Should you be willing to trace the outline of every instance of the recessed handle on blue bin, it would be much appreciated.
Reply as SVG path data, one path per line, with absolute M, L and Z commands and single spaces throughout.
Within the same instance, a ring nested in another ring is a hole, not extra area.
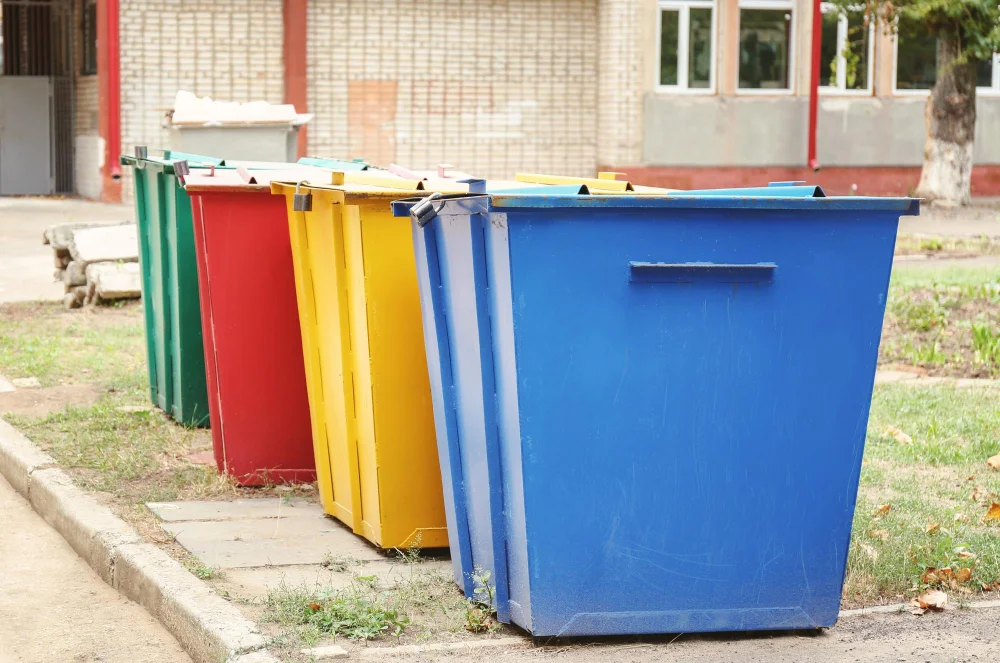
M 698 262 L 690 263 L 653 263 L 631 261 L 629 265 L 629 283 L 666 283 L 681 284 L 704 283 L 772 283 L 777 265 L 773 263 L 735 264 Z

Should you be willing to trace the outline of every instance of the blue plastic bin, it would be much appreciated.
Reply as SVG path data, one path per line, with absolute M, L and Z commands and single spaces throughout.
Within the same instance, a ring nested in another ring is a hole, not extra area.
M 497 616 L 540 637 L 829 627 L 837 620 L 898 219 L 918 212 L 918 201 L 903 198 L 825 197 L 819 187 L 778 188 L 664 197 L 511 193 L 395 202 L 396 215 L 412 213 L 423 319 L 455 577 L 470 598 L 484 578 L 495 587 Z

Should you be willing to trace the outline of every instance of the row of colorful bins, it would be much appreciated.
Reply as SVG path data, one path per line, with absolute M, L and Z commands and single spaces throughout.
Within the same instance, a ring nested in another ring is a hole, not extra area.
M 514 183 L 461 182 L 435 174 L 285 166 L 282 170 L 219 169 L 221 163 L 184 176 L 193 207 L 213 430 L 221 469 L 250 480 L 309 480 L 313 458 L 324 508 L 380 547 L 451 546 L 455 579 L 471 599 L 482 582 L 492 584 L 498 618 L 546 636 L 830 627 L 837 617 L 897 219 L 918 209 L 911 199 L 826 198 L 821 189 L 786 182 L 766 188 L 675 192 L 637 187 L 606 173 L 593 180 L 521 174 Z M 806 360 L 818 344 L 834 362 L 818 367 Z M 265 272 L 267 287 L 248 277 Z

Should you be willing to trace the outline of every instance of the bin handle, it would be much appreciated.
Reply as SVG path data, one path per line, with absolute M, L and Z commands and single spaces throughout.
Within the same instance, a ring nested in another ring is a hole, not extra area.
M 656 263 L 631 261 L 629 265 L 629 283 L 666 283 L 681 284 L 704 283 L 772 283 L 778 265 L 770 262 L 743 264 L 697 262 L 685 263 Z
M 437 216 L 443 205 L 434 206 L 433 201 L 441 197 L 441 192 L 435 192 L 427 196 L 411 207 L 410 214 L 412 219 L 417 223 L 418 227 L 424 227 Z

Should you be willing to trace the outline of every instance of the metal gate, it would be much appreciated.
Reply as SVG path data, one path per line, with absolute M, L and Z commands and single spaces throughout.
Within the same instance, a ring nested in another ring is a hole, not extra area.
M 0 76 L 48 77 L 52 86 L 52 98 L 50 112 L 50 166 L 57 193 L 74 193 L 74 82 L 75 74 L 74 51 L 74 23 L 73 0 L 0 0 L 0 38 L 2 42 Z

